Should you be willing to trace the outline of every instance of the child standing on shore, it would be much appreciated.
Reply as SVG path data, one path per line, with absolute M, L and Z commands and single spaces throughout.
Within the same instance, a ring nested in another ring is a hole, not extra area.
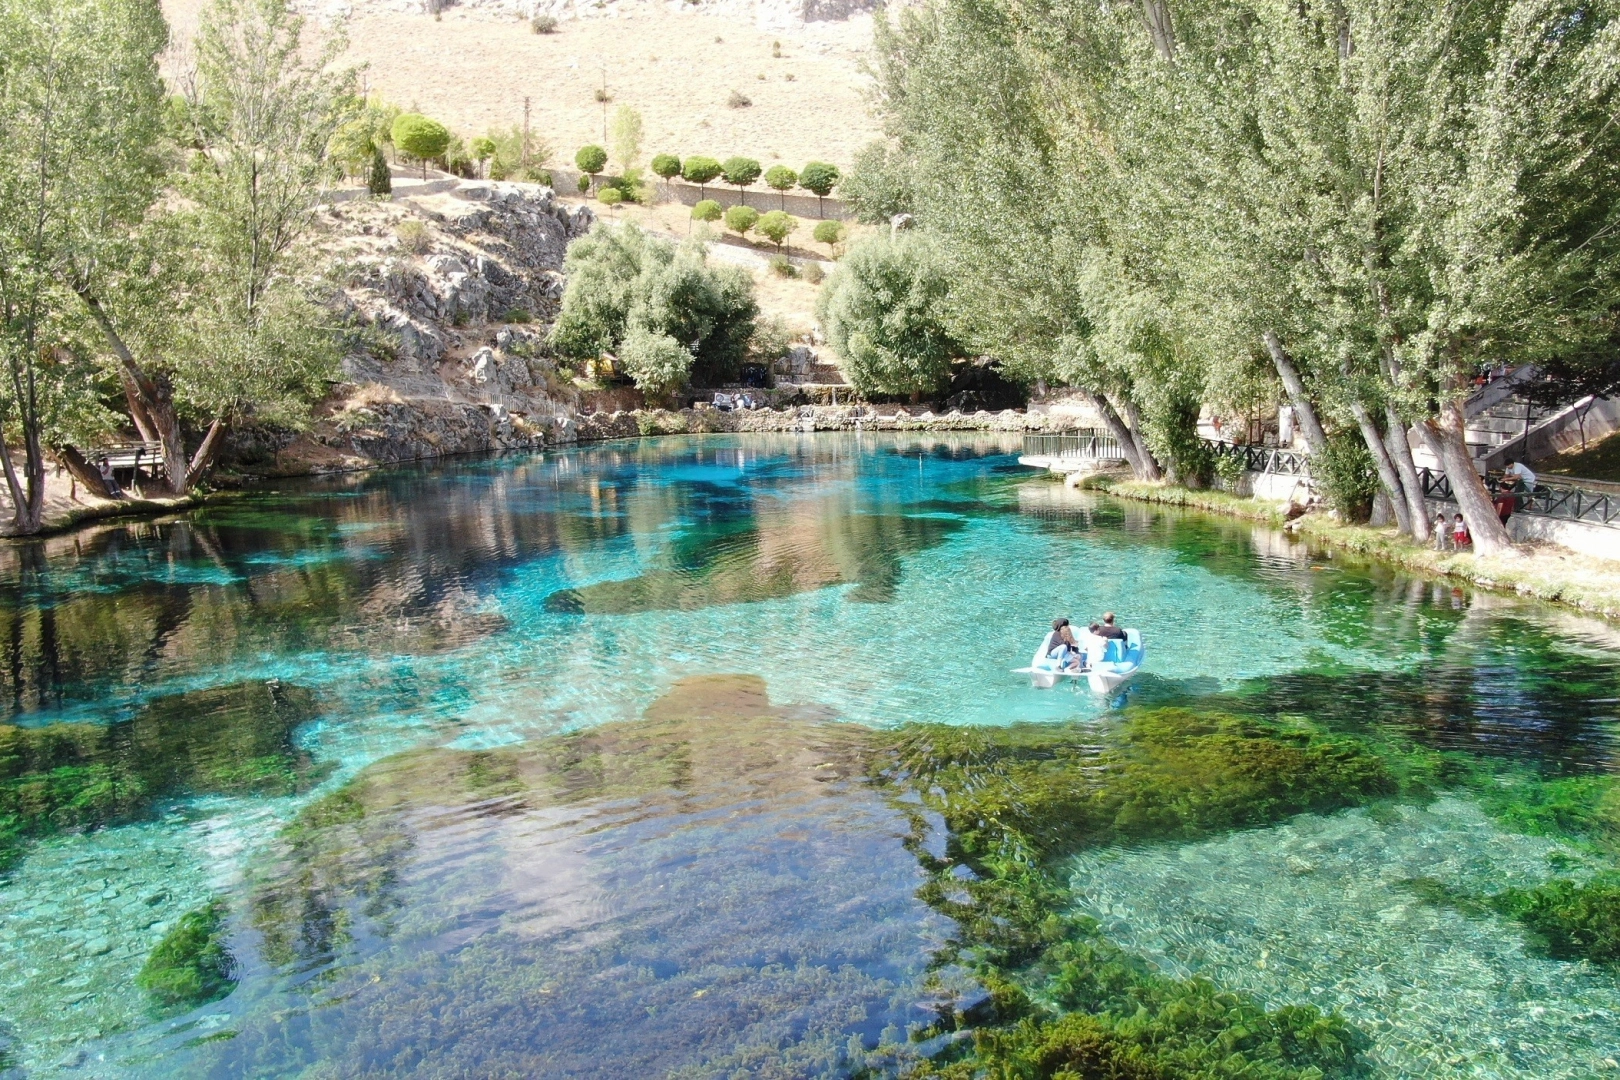
M 1452 534 L 1454 549 L 1460 551 L 1472 542 L 1462 514 L 1457 512 L 1454 520 Z
M 1432 538 L 1435 550 L 1441 552 L 1452 550 L 1452 525 L 1442 510 L 1437 515 L 1432 527 Z

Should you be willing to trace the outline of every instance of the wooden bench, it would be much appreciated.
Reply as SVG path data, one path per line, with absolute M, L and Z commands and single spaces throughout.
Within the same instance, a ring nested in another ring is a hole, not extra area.
M 84 456 L 92 468 L 99 469 L 101 461 L 105 458 L 115 474 L 127 470 L 135 473 L 137 478 L 143 469 L 152 478 L 164 477 L 165 467 L 160 443 L 153 441 L 113 444 L 92 449 Z

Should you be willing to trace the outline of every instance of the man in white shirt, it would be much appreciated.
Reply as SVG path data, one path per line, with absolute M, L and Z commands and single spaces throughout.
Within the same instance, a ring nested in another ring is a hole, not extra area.
M 1504 471 L 1504 480 L 1522 482 L 1526 491 L 1534 490 L 1537 481 L 1536 475 L 1527 465 L 1515 459 L 1511 459 Z

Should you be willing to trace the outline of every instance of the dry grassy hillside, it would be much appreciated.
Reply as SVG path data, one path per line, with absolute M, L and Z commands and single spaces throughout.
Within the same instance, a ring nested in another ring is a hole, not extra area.
M 356 0 L 344 25 L 351 62 L 366 64 L 369 88 L 405 107 L 415 107 L 445 122 L 465 137 L 522 122 L 524 96 L 531 98 L 531 130 L 551 145 L 554 161 L 570 161 L 577 146 L 603 140 L 603 109 L 595 94 L 604 83 L 613 104 L 626 103 L 643 113 L 646 156 L 665 151 L 680 154 L 745 155 L 798 168 L 811 158 L 847 166 L 855 150 L 876 136 L 876 126 L 866 109 L 861 59 L 871 42 L 871 16 L 857 13 L 846 21 L 800 23 L 770 28 L 768 19 L 676 4 L 631 0 L 586 7 L 584 16 L 562 19 L 555 34 L 535 35 L 525 20 L 488 8 L 450 7 L 438 18 L 393 4 Z M 188 35 L 204 0 L 163 0 L 179 39 Z M 747 108 L 727 106 L 733 90 L 753 101 Z

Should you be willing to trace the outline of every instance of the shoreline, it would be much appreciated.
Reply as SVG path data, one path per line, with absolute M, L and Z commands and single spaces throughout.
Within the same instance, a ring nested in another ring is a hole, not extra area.
M 1380 528 L 1336 522 L 1323 512 L 1312 512 L 1288 521 L 1276 504 L 1219 491 L 1196 491 L 1165 483 L 1100 479 L 1087 488 L 1119 498 L 1241 518 L 1271 525 L 1308 542 L 1379 562 L 1407 572 L 1465 583 L 1477 588 L 1564 605 L 1586 613 L 1620 622 L 1620 564 L 1549 545 L 1518 545 L 1512 557 L 1483 557 L 1468 553 L 1446 553 L 1400 538 L 1393 526 Z

